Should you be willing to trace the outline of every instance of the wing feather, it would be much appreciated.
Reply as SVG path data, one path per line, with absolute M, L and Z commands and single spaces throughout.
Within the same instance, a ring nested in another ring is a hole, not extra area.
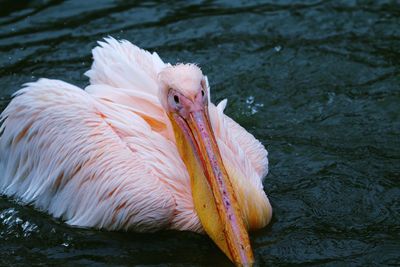
M 111 37 L 107 37 L 104 42 L 98 42 L 99 46 L 93 49 L 92 53 L 94 60 L 91 69 L 85 73 L 90 79 L 91 85 L 103 84 L 118 88 L 126 88 L 146 92 L 153 95 L 157 95 L 158 89 L 157 76 L 161 69 L 170 64 L 165 64 L 155 52 L 151 53 L 145 50 L 139 48 L 126 40 L 118 41 Z
M 106 105 L 79 88 L 60 81 L 42 79 L 35 83 L 31 83 L 19 91 L 1 116 L 3 133 L 0 138 L 0 169 L 3 176 L 0 180 L 0 189 L 5 195 L 18 197 L 26 203 L 32 203 L 39 209 L 46 210 L 55 217 L 61 217 L 73 225 L 113 229 L 131 229 L 137 231 L 151 231 L 167 228 L 176 228 L 182 225 L 187 225 L 187 230 L 202 231 L 192 205 L 188 175 L 173 143 L 154 131 L 146 121 L 124 106 L 110 103 Z M 182 212 L 189 215 L 182 219 Z

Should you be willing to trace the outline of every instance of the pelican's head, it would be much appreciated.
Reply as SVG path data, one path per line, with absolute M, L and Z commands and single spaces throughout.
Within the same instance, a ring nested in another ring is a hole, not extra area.
M 207 79 L 196 65 L 188 64 L 181 64 L 167 67 L 159 73 L 160 87 L 159 97 L 162 104 L 171 121 L 174 131 L 178 149 L 191 177 L 192 194 L 195 208 L 205 231 L 233 262 L 239 266 L 251 266 L 254 260 L 246 227 L 231 180 L 223 163 L 213 130 L 210 122 L 208 109 L 209 97 Z

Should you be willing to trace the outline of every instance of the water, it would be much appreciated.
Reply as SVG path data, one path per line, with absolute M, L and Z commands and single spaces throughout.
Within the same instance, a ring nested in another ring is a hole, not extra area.
M 24 83 L 44 77 L 61 79 L 83 87 L 89 83 L 83 74 L 91 65 L 90 51 L 101 38 L 109 35 L 127 39 L 146 49 L 157 51 L 164 60 L 171 62 L 197 62 L 209 77 L 214 103 L 228 97 L 227 113 L 260 139 L 268 147 L 270 158 L 270 172 L 264 185 L 274 208 L 274 217 L 270 226 L 251 235 L 256 261 L 262 266 L 310 265 L 323 266 L 387 266 L 400 265 L 400 46 L 400 1 L 275 1 L 265 2 L 227 1 L 223 2 L 205 1 L 170 1 L 160 4 L 137 1 L 20 1 L 2 0 L 0 6 L 0 108 L 4 107 L 12 93 Z M 45 265 L 94 266 L 172 265 L 187 266 L 230 266 L 229 262 L 207 237 L 186 232 L 165 232 L 150 234 L 111 232 L 72 228 L 38 211 L 5 198 L 0 198 L 0 265 L 7 266 L 41 264 Z

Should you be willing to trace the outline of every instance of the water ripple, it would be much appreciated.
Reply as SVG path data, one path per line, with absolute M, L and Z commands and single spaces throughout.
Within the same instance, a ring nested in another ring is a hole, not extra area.
M 23 220 L 23 219 L 19 217 L 19 212 L 13 208 L 9 208 L 4 210 L 0 212 L 0 238 L 7 240 L 11 238 L 21 238 L 19 237 L 25 238 L 31 236 L 31 235 L 39 232 L 38 226 L 35 224 L 27 220 Z

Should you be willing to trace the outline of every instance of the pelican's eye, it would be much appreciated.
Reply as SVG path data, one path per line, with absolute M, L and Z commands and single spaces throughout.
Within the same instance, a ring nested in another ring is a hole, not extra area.
M 176 104 L 179 104 L 180 100 L 179 102 L 179 96 L 178 95 L 174 95 L 174 100 Z
M 168 93 L 168 104 L 169 108 L 176 111 L 181 109 L 182 107 L 182 99 L 181 99 L 183 96 L 179 94 L 179 93 L 172 89 L 170 89 L 170 90 Z
M 201 81 L 201 94 L 203 102 L 205 102 L 206 104 L 207 98 L 206 90 L 208 89 L 207 86 L 206 81 L 207 80 L 203 79 Z

